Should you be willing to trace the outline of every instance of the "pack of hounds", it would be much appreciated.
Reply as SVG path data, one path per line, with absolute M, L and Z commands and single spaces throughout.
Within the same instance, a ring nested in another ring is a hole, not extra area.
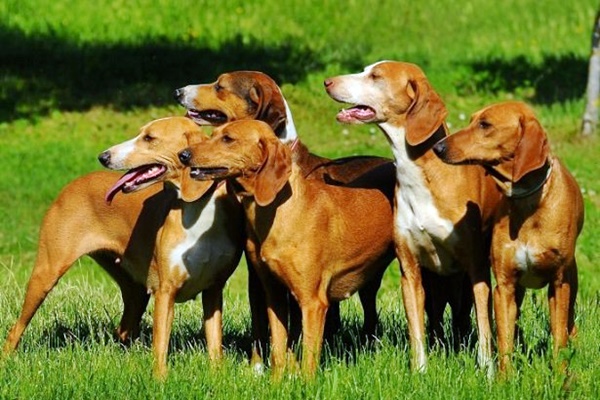
M 214 83 L 186 86 L 175 91 L 176 100 L 188 110 L 186 115 L 153 120 L 141 128 L 138 135 L 101 153 L 97 159 L 108 169 L 128 172 L 96 171 L 68 183 L 47 211 L 41 226 L 37 256 L 19 318 L 8 334 L 3 350 L 6 355 L 14 351 L 32 317 L 65 272 L 83 255 L 89 255 L 118 283 L 123 299 L 123 314 L 115 333 L 123 343 L 136 339 L 151 294 L 155 297 L 152 338 L 153 374 L 164 379 L 175 304 L 201 296 L 208 357 L 217 364 L 222 355 L 223 288 L 244 254 L 248 265 L 248 288 L 252 327 L 251 367 L 261 372 L 268 357 L 273 376 L 300 369 L 304 376 L 313 376 L 318 369 L 324 338 L 334 334 L 340 325 L 339 302 L 358 292 L 364 312 L 363 334 L 368 338 L 377 334 L 376 297 L 385 269 L 396 256 L 401 267 L 401 291 L 407 319 L 413 371 L 426 371 L 428 344 L 449 343 L 459 349 L 475 331 L 477 363 L 489 376 L 510 371 L 518 316 L 525 289 L 547 287 L 554 358 L 575 334 L 574 313 L 578 284 L 575 245 L 583 224 L 583 200 L 576 181 L 550 149 L 545 131 L 528 105 L 515 101 L 491 105 L 474 113 L 468 126 L 450 136 L 446 123 L 447 109 L 419 66 L 405 62 L 383 61 L 367 66 L 362 72 L 325 79 L 324 88 L 332 100 L 349 105 L 335 117 L 343 124 L 377 124 L 389 143 L 394 160 L 367 155 L 331 160 L 310 153 L 299 137 L 288 105 L 278 85 L 262 72 L 240 71 L 222 74 Z M 451 308 L 451 339 L 444 336 L 444 311 Z M 301 343 L 299 363 L 290 347 Z M 201 126 L 215 126 L 209 138 Z M 493 338 L 492 305 L 496 334 Z

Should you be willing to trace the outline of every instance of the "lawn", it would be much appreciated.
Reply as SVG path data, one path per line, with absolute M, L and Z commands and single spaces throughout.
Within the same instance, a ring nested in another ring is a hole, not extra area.
M 224 312 L 226 360 L 218 369 L 211 368 L 204 348 L 200 300 L 177 305 L 169 359 L 170 375 L 164 384 L 151 379 L 151 305 L 145 318 L 142 339 L 127 350 L 113 341 L 111 333 L 118 322 L 122 306 L 118 289 L 106 274 L 89 259 L 84 259 L 62 280 L 34 318 L 16 355 L 0 362 L 0 398 L 401 398 L 598 398 L 600 331 L 600 271 L 594 261 L 600 254 L 600 184 L 597 178 L 600 140 L 578 137 L 584 99 L 591 32 L 597 5 L 596 1 L 525 0 L 489 1 L 322 1 L 310 0 L 272 1 L 127 1 L 5 0 L 0 5 L 0 273 L 0 342 L 17 316 L 36 251 L 38 228 L 45 210 L 67 182 L 84 173 L 102 168 L 95 157 L 107 147 L 135 135 L 139 127 L 152 119 L 184 113 L 172 100 L 172 90 L 187 84 L 213 81 L 221 72 L 243 69 L 263 70 L 279 82 L 292 110 L 301 137 L 313 152 L 331 157 L 358 154 L 392 155 L 382 134 L 372 127 L 341 126 L 334 119 L 339 106 L 325 94 L 322 81 L 330 75 L 360 71 L 364 66 L 385 58 L 419 63 L 448 106 L 451 131 L 464 126 L 473 112 L 492 102 L 515 98 L 532 104 L 550 137 L 552 148 L 575 175 L 584 193 L 587 220 L 577 248 L 580 277 L 577 319 L 580 334 L 563 356 L 570 358 L 571 373 L 566 376 L 551 369 L 546 290 L 527 292 L 521 322 L 526 341 L 516 360 L 517 372 L 510 380 L 489 382 L 476 366 L 471 348 L 457 353 L 433 350 L 427 373 L 415 374 L 409 370 L 406 322 L 401 301 L 397 263 L 389 267 L 378 299 L 382 325 L 378 342 L 364 347 L 357 339 L 362 317 L 355 297 L 343 304 L 343 330 L 325 352 L 317 378 L 309 383 L 293 376 L 274 383 L 268 374 L 256 377 L 248 367 L 249 320 L 245 263 L 240 266 L 227 286 Z

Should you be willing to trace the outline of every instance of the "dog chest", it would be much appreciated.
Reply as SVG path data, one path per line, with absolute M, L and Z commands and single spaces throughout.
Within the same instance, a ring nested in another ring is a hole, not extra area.
M 218 204 L 213 196 L 192 223 L 185 228 L 180 242 L 171 250 L 169 259 L 171 274 L 179 274 L 187 277 L 177 294 L 177 301 L 184 301 L 195 297 L 198 293 L 214 284 L 224 274 L 225 270 L 231 269 L 237 262 L 236 258 L 239 253 L 237 244 L 228 233 L 231 226 L 237 226 L 225 209 Z M 185 214 L 188 210 L 184 212 L 184 220 L 190 221 Z

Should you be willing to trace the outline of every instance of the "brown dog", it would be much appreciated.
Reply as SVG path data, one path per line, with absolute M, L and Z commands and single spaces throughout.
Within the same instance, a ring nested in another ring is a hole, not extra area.
M 98 172 L 89 174 L 67 185 L 47 213 L 41 228 L 38 256 L 28 287 L 21 316 L 9 334 L 4 350 L 8 352 L 15 349 L 25 328 L 48 293 L 60 278 L 80 256 L 89 254 L 116 279 L 122 289 L 125 311 L 118 331 L 122 340 L 137 333 L 141 316 L 145 310 L 149 291 L 155 294 L 153 345 L 155 356 L 155 374 L 161 378 L 166 372 L 166 355 L 173 312 L 173 302 L 192 299 L 202 292 L 208 352 L 211 359 L 219 359 L 222 353 L 221 324 L 222 288 L 237 265 L 242 251 L 242 218 L 240 206 L 227 194 L 225 188 L 192 181 L 177 157 L 177 152 L 204 136 L 202 131 L 188 118 L 176 117 L 153 121 L 142 128 L 137 138 L 103 153 L 100 158 L 106 166 L 122 169 L 135 168 L 120 179 L 112 172 Z M 166 190 L 160 191 L 160 185 L 138 192 L 142 188 L 165 181 Z M 132 194 L 114 197 L 120 191 Z
M 316 370 L 321 350 L 326 311 L 332 301 L 340 301 L 349 297 L 363 285 L 381 274 L 387 265 L 381 263 L 380 258 L 388 249 L 390 243 L 372 237 L 391 235 L 392 227 L 386 213 L 373 213 L 372 201 L 387 202 L 387 198 L 378 188 L 356 188 L 328 185 L 319 180 L 306 178 L 291 148 L 280 141 L 268 125 L 259 121 L 246 120 L 232 122 L 216 129 L 210 139 L 180 153 L 181 160 L 192 167 L 192 176 L 196 179 L 227 179 L 235 192 L 242 200 L 253 259 L 257 261 L 255 266 L 265 288 L 271 332 L 272 361 L 276 376 L 286 367 L 287 317 L 287 304 L 281 283 L 290 291 L 299 304 L 302 314 L 302 371 L 311 376 Z
M 475 113 L 469 126 L 435 145 L 434 150 L 443 161 L 453 164 L 472 163 L 482 165 L 495 180 L 505 197 L 497 214 L 493 231 L 492 250 L 492 267 L 497 283 L 494 293 L 494 302 L 501 370 L 506 371 L 510 364 L 510 356 L 513 350 L 515 325 L 525 288 L 540 288 L 549 284 L 548 296 L 555 356 L 567 343 L 568 336 L 575 334 L 574 309 L 578 286 L 577 267 L 575 256 L 576 240 L 583 226 L 584 214 L 583 202 L 580 190 L 573 177 L 556 157 L 550 153 L 546 134 L 530 108 L 521 102 L 506 102 L 487 107 Z
M 412 366 L 420 371 L 426 367 L 424 324 L 425 294 L 423 288 L 421 268 L 425 268 L 442 276 L 466 271 L 471 281 L 474 297 L 479 340 L 478 347 L 478 361 L 481 366 L 487 368 L 489 374 L 493 373 L 491 346 L 490 303 L 489 238 L 493 213 L 499 203 L 500 197 L 492 179 L 486 178 L 483 171 L 474 166 L 452 167 L 442 162 L 432 151 L 433 144 L 447 135 L 445 120 L 447 112 L 442 100 L 430 85 L 421 69 L 414 64 L 384 61 L 366 67 L 362 73 L 339 76 L 325 80 L 326 91 L 336 101 L 350 103 L 353 107 L 338 113 L 337 120 L 344 123 L 376 123 L 388 139 L 395 157 L 397 186 L 395 197 L 394 229 L 396 252 L 402 268 L 402 291 L 409 327 L 409 334 L 413 353 Z
M 325 182 L 334 185 L 345 185 L 355 187 L 376 188 L 387 195 L 387 198 L 375 195 L 369 201 L 371 212 L 387 216 L 392 219 L 392 201 L 395 182 L 392 160 L 378 157 L 361 156 L 332 160 L 311 154 L 298 138 L 292 115 L 285 99 L 275 81 L 265 74 L 254 71 L 237 71 L 220 75 L 215 83 L 197 85 L 190 85 L 176 90 L 175 97 L 188 111 L 188 116 L 200 125 L 219 125 L 230 121 L 250 119 L 262 120 L 268 123 L 282 142 L 289 144 L 294 143 L 293 150 L 295 160 L 305 177 Z M 363 286 L 359 293 L 364 311 L 364 320 L 363 331 L 366 336 L 374 335 L 377 323 L 376 296 L 381 280 L 381 275 L 376 277 L 367 285 Z M 386 236 L 387 223 L 364 238 L 371 241 L 374 247 L 384 249 L 377 257 L 377 263 L 381 266 L 387 266 L 394 259 L 392 235 Z M 328 325 L 339 326 L 339 307 L 332 303 L 333 321 L 328 319 Z M 249 260 L 250 264 L 256 264 L 257 260 Z M 385 268 L 377 268 L 382 274 Z M 251 294 L 256 288 L 249 287 Z M 355 222 L 362 223 L 362 219 Z M 248 254 L 255 253 L 249 250 Z

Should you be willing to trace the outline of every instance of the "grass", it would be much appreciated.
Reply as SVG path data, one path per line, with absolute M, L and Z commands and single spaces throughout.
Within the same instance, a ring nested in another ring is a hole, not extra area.
M 290 104 L 301 136 L 313 151 L 331 157 L 353 154 L 391 155 L 384 137 L 372 127 L 342 127 L 333 121 L 339 106 L 326 97 L 321 82 L 330 75 L 356 71 L 379 59 L 396 59 L 419 63 L 446 102 L 452 130 L 465 125 L 471 113 L 489 103 L 511 98 L 531 102 L 552 139 L 552 146 L 575 175 L 584 191 L 586 224 L 577 249 L 580 272 L 578 311 L 579 337 L 564 355 L 570 359 L 571 373 L 567 378 L 550 368 L 548 321 L 545 291 L 528 292 L 521 321 L 527 342 L 517 358 L 518 373 L 508 382 L 488 382 L 475 366 L 473 350 L 450 354 L 434 349 L 427 374 L 412 374 L 408 368 L 408 346 L 396 264 L 389 268 L 378 298 L 383 330 L 379 342 L 367 347 L 355 342 L 361 318 L 356 298 L 343 304 L 344 329 L 323 357 L 321 371 L 312 383 L 291 376 L 276 384 L 267 376 L 255 377 L 246 364 L 249 330 L 245 265 L 240 266 L 227 286 L 225 316 L 226 362 L 216 370 L 209 366 L 200 329 L 201 307 L 198 301 L 178 305 L 169 358 L 170 376 L 164 385 L 150 379 L 151 312 L 145 316 L 143 340 L 124 350 L 112 340 L 111 333 L 121 313 L 118 289 L 102 271 L 86 258 L 66 275 L 35 317 L 16 356 L 0 361 L 0 398 L 149 398 L 460 398 L 598 398 L 598 336 L 600 276 L 595 261 L 600 254 L 599 225 L 598 140 L 577 138 L 583 104 L 591 30 L 597 4 L 590 0 L 577 2 L 524 0 L 452 2 L 420 1 L 339 2 L 310 0 L 249 2 L 224 0 L 218 3 L 202 1 L 77 1 L 8 0 L 0 3 L 0 180 L 0 307 L 0 339 L 4 337 L 17 316 L 35 254 L 38 227 L 44 212 L 62 186 L 79 175 L 100 168 L 95 156 L 110 145 L 133 136 L 139 127 L 151 119 L 183 113 L 171 99 L 172 90 L 189 83 L 212 81 L 223 70 L 260 69 L 277 78 Z

